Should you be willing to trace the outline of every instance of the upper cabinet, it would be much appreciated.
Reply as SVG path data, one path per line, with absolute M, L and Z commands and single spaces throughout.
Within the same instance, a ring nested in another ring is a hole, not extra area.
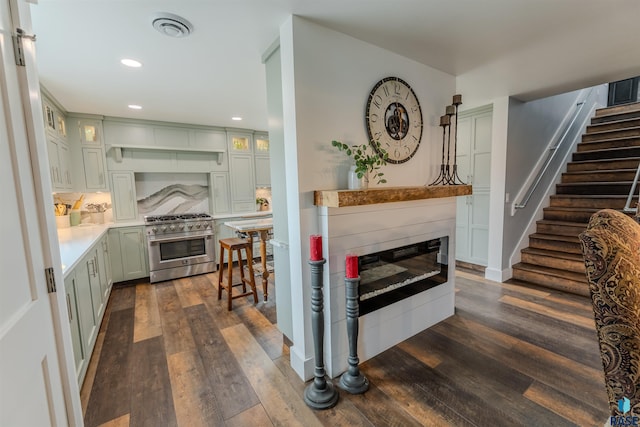
M 70 191 L 73 187 L 72 171 L 70 167 L 71 161 L 71 157 L 67 139 L 67 128 L 65 115 L 47 98 L 43 97 L 43 112 L 45 123 L 46 134 L 49 162 L 49 169 L 53 191 Z
M 270 174 L 270 160 L 269 141 L 268 134 L 260 132 L 261 133 L 255 133 L 254 138 L 254 153 L 255 175 L 255 181 L 256 187 L 271 187 Z
M 70 114 L 67 120 L 69 132 L 69 142 L 71 150 L 72 168 L 74 175 L 74 191 L 109 191 L 103 133 L 102 122 L 101 118 L 92 118 L 84 116 L 78 116 Z

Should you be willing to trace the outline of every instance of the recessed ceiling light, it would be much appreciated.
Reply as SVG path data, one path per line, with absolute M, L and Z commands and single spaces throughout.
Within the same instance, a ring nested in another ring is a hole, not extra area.
M 235 121 L 241 121 L 242 119 L 242 117 L 237 116 L 233 116 L 231 119 Z
M 142 66 L 142 63 L 136 60 L 132 59 L 125 58 L 120 61 L 123 65 L 134 68 L 138 68 Z
M 131 104 L 127 106 L 131 109 L 138 110 L 142 109 L 142 106 L 133 104 Z

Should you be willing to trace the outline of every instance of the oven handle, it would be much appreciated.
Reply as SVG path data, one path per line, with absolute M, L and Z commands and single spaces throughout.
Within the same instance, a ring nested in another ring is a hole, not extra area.
M 214 234 L 199 234 L 195 235 L 187 236 L 168 238 L 160 239 L 148 239 L 149 245 L 153 245 L 155 244 L 175 242 L 179 241 L 190 240 L 200 238 L 212 238 Z

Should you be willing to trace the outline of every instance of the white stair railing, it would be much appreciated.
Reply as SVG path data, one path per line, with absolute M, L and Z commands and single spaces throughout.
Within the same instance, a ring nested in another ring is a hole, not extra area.
M 638 209 L 636 208 L 631 208 L 631 204 L 640 176 L 640 165 L 639 163 L 638 168 L 633 181 L 624 209 L 624 212 L 633 213 L 637 213 Z M 640 193 L 639 196 L 640 198 Z
M 538 171 L 536 177 L 522 197 L 520 202 L 514 202 L 512 206 L 512 217 L 518 209 L 524 209 L 527 205 L 538 186 L 542 180 L 551 164 L 556 157 L 557 153 L 564 152 L 564 150 L 560 150 L 561 147 L 564 147 L 565 141 L 573 142 L 573 138 L 567 138 L 571 129 L 580 115 L 581 112 L 594 90 L 592 87 L 585 97 L 583 101 L 576 103 L 575 108 L 576 108 L 570 121 L 566 126 L 564 131 L 556 143 L 548 149 L 546 158 L 542 166 Z M 522 194 L 521 190 L 518 194 Z

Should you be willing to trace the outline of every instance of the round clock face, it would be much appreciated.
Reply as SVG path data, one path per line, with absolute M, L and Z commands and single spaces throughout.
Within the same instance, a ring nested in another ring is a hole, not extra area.
M 367 102 L 365 119 L 370 140 L 379 142 L 381 146 L 388 154 L 387 162 L 397 164 L 407 162 L 416 152 L 421 140 L 423 125 L 421 109 L 417 97 L 409 85 L 401 79 L 396 77 L 388 77 L 379 81 L 372 90 Z

